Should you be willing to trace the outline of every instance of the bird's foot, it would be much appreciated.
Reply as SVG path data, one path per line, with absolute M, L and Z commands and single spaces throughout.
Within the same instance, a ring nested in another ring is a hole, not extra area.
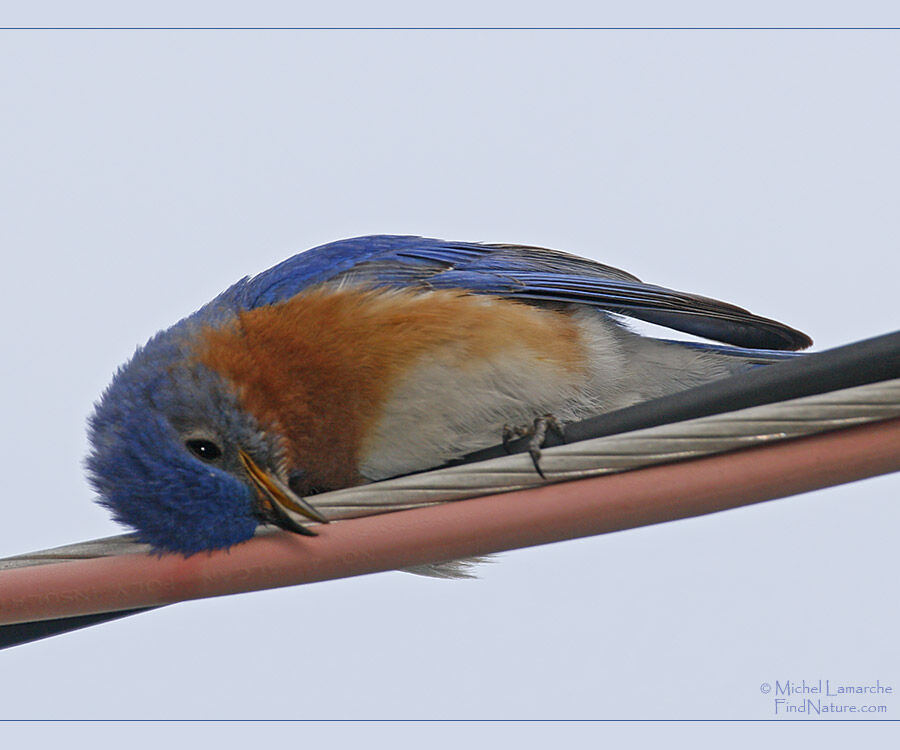
M 542 479 L 547 479 L 540 465 L 541 451 L 545 441 L 548 431 L 555 432 L 564 443 L 565 437 L 562 426 L 552 414 L 547 414 L 535 419 L 532 425 L 511 427 L 505 424 L 502 434 L 502 444 L 507 453 L 511 452 L 510 444 L 513 440 L 523 437 L 529 436 L 528 451 L 535 469 Z

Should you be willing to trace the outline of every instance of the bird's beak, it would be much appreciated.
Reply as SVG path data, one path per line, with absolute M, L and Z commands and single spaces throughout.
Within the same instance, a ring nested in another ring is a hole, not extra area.
M 267 520 L 283 529 L 310 536 L 317 536 L 316 532 L 312 531 L 300 522 L 300 517 L 324 523 L 329 521 L 312 506 L 296 494 L 275 475 L 262 469 L 243 451 L 239 449 L 238 454 L 244 468 L 257 489 L 264 503 L 264 514 Z

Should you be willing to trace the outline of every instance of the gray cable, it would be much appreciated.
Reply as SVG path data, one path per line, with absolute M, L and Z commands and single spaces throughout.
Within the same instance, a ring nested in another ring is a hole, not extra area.
M 402 477 L 316 495 L 315 506 L 331 519 L 345 519 L 430 505 L 642 468 L 647 466 L 703 457 L 781 440 L 811 435 L 900 416 L 900 378 L 609 436 L 544 449 L 540 462 L 547 481 L 539 477 L 528 454 L 517 454 Z M 0 559 L 0 570 L 79 559 L 147 552 L 147 546 L 134 542 L 130 535 L 121 535 Z

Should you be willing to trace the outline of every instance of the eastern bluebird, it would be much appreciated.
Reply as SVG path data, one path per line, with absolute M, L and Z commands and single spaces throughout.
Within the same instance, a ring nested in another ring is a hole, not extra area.
M 228 547 L 251 537 L 262 522 L 314 536 L 301 520 L 326 521 L 307 498 L 322 492 L 434 467 L 472 451 L 498 443 L 506 425 L 522 425 L 548 414 L 562 425 L 763 365 L 811 344 L 807 335 L 724 302 L 646 284 L 624 271 L 564 253 L 535 247 L 465 243 L 406 236 L 368 236 L 331 243 L 294 256 L 255 277 L 242 279 L 192 315 L 156 335 L 116 372 L 89 422 L 91 450 L 86 464 L 100 503 L 156 550 L 186 554 Z M 726 346 L 668 341 L 638 335 L 619 320 L 624 315 L 730 344 Z

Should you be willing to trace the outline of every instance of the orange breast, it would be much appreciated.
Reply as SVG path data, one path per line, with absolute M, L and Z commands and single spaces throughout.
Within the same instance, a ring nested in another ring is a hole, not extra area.
M 240 313 L 234 321 L 219 329 L 205 329 L 194 352 L 200 361 L 235 384 L 243 407 L 255 416 L 264 429 L 273 431 L 284 440 L 288 469 L 304 471 L 309 488 L 332 489 L 359 483 L 358 454 L 363 435 L 379 416 L 381 406 L 398 377 L 435 350 L 452 346 L 459 367 L 501 355 L 507 350 L 527 348 L 533 356 L 573 370 L 582 370 L 583 355 L 576 328 L 566 313 L 536 308 L 507 300 L 452 291 L 414 292 L 410 291 L 314 288 L 279 304 Z

